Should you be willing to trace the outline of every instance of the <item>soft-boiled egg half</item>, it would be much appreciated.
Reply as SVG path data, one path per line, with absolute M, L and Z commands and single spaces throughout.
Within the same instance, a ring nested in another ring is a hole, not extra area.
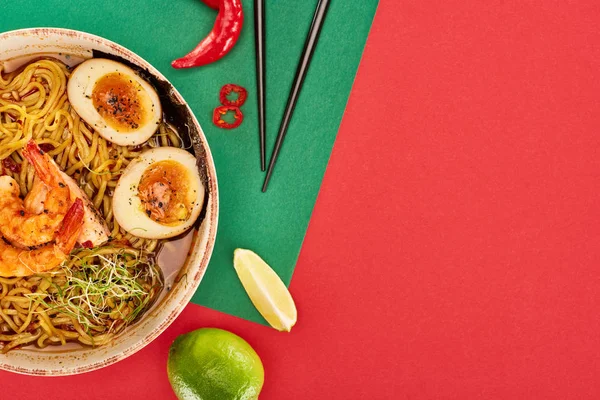
M 67 93 L 69 101 L 79 116 L 108 141 L 121 145 L 138 145 L 144 143 L 155 133 L 161 120 L 162 112 L 160 101 L 155 89 L 132 69 L 121 63 L 103 58 L 94 58 L 85 61 L 77 66 L 72 73 L 67 84 Z
M 205 190 L 200 178 L 195 157 L 183 149 L 171 147 L 158 147 L 144 152 L 129 164 L 120 178 L 113 194 L 113 213 L 117 223 L 128 232 L 136 236 L 152 239 L 160 239 L 172 237 L 182 233 L 191 227 L 200 214 L 204 200 Z

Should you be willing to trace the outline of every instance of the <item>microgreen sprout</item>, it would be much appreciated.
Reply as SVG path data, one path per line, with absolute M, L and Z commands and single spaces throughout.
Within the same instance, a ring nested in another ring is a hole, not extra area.
M 63 264 L 61 271 L 64 275 L 64 282 L 54 283 L 47 293 L 33 293 L 32 296 L 49 308 L 74 318 L 89 334 L 93 332 L 104 333 L 116 333 L 124 327 L 138 319 L 150 307 L 162 288 L 163 283 L 160 269 L 154 264 L 154 258 L 133 249 L 105 248 L 83 249 L 73 255 L 74 265 Z

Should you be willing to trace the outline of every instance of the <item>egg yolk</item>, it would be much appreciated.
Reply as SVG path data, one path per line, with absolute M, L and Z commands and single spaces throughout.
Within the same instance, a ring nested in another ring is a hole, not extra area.
M 97 111 L 108 125 L 118 131 L 128 132 L 136 130 L 140 125 L 144 124 L 146 112 L 144 106 L 147 102 L 144 96 L 146 95 L 144 90 L 138 82 L 118 72 L 114 72 L 105 75 L 98 79 L 92 91 L 92 102 Z
M 152 220 L 165 225 L 177 225 L 188 219 L 191 212 L 192 206 L 190 201 L 188 172 L 186 168 L 178 162 L 170 160 L 155 162 L 145 170 L 141 178 L 138 187 L 138 194 L 145 212 Z

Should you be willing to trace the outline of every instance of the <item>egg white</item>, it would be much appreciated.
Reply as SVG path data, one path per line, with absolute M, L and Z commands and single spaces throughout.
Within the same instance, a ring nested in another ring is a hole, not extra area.
M 193 155 L 182 149 L 171 147 L 159 147 L 144 152 L 128 165 L 118 182 L 113 195 L 113 214 L 118 224 L 128 232 L 139 237 L 153 239 L 169 238 L 181 234 L 190 228 L 199 216 L 204 201 L 205 189 L 201 181 L 196 163 L 196 159 Z M 138 186 L 144 172 L 155 162 L 173 160 L 183 165 L 188 172 L 187 176 L 189 187 L 188 194 L 192 208 L 188 219 L 175 226 L 161 224 L 151 219 L 146 213 L 138 194 Z
M 162 109 L 158 95 L 153 87 L 146 81 L 136 74 L 134 70 L 123 64 L 115 61 L 99 58 L 94 58 L 85 61 L 76 67 L 69 78 L 67 85 L 67 93 L 69 101 L 79 116 L 97 131 L 104 139 L 119 145 L 138 145 L 144 143 L 155 133 L 162 118 Z M 92 98 L 93 90 L 97 81 L 105 75 L 111 73 L 119 73 L 136 82 L 143 88 L 144 93 L 140 96 L 145 103 L 143 108 L 147 114 L 146 121 L 133 131 L 120 132 L 108 125 L 104 119 L 98 112 L 94 106 Z

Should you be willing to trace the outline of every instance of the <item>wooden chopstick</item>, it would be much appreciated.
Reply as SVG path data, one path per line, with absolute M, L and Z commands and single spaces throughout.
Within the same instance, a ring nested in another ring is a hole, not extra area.
M 255 0 L 254 6 L 255 28 L 255 41 L 256 63 L 257 95 L 259 122 L 259 135 L 260 157 L 261 171 L 265 171 L 266 159 L 266 143 L 265 108 L 265 90 L 266 86 L 265 77 L 265 13 L 264 0 Z
M 313 18 L 312 22 L 296 72 L 283 117 L 281 123 L 275 145 L 272 153 L 262 189 L 262 192 L 266 192 L 276 162 L 292 116 L 309 66 L 311 61 L 328 8 L 329 0 L 319 0 Z

